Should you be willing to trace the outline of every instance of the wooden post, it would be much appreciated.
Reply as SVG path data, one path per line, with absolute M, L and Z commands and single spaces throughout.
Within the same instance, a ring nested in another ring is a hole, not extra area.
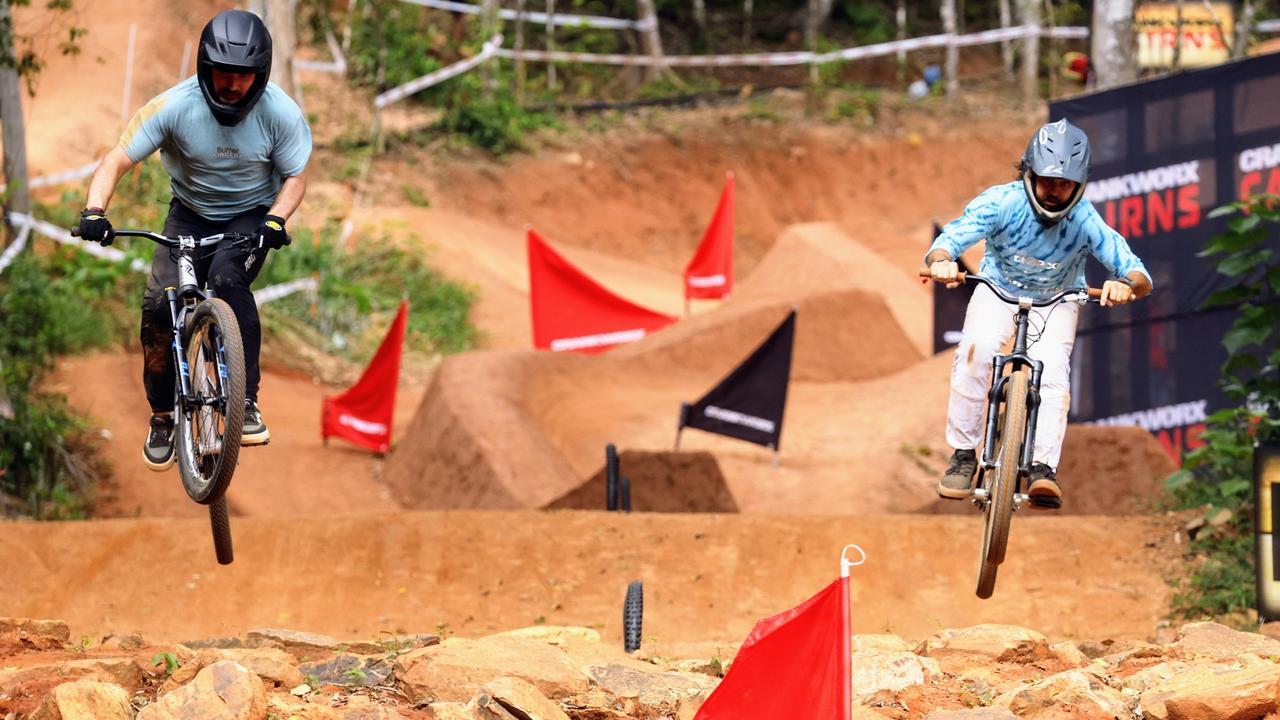
M 484 0 L 482 4 L 481 21 L 482 37 L 485 42 L 497 32 L 499 20 L 499 5 L 498 0 Z M 497 79 L 494 70 L 495 62 L 481 63 L 480 70 L 483 83 L 491 95 L 497 88 Z
M 955 42 L 955 38 L 958 32 L 956 0 L 943 0 L 941 10 L 944 32 L 951 36 L 948 42 L 946 50 L 945 73 L 945 87 L 948 98 L 954 99 L 958 91 L 958 47 Z
M 547 16 L 546 29 L 546 49 L 550 52 L 554 52 L 556 48 L 555 37 L 555 24 L 554 17 L 556 5 L 555 0 L 547 0 L 546 7 Z M 547 80 L 547 89 L 554 92 L 557 83 L 556 72 L 557 69 L 554 61 L 549 61 L 546 66 Z
M 122 101 L 121 118 L 122 122 L 127 122 L 130 116 L 131 96 L 131 91 L 136 42 L 137 22 L 130 24 L 126 55 L 124 87 L 122 94 Z
M 1023 40 L 1023 50 L 1021 84 L 1021 100 L 1024 106 L 1030 108 L 1039 102 L 1038 80 L 1039 60 L 1039 47 L 1041 24 L 1038 0 L 1018 0 L 1021 13 L 1021 24 L 1029 31 Z
M 1057 97 L 1058 92 L 1062 55 L 1059 50 L 1060 42 L 1051 36 L 1048 42 L 1049 49 L 1048 53 L 1049 59 L 1048 77 L 1049 95 L 1050 99 Z M 1053 0 L 1044 0 L 1044 10 L 1050 32 L 1056 27 L 1056 13 Z
M 812 53 L 817 53 L 817 33 L 819 21 L 819 0 L 807 0 L 807 11 L 805 27 L 805 49 Z M 809 78 L 806 107 L 806 114 L 812 116 L 817 114 L 819 83 L 820 78 L 818 64 L 811 61 L 809 68 Z
M 753 13 L 754 5 L 753 0 L 743 0 L 743 10 L 744 20 L 741 43 L 744 47 L 750 44 L 753 34 Z

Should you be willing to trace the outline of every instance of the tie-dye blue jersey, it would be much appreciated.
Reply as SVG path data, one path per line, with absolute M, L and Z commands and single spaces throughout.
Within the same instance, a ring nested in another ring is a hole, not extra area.
M 1124 237 L 1107 225 L 1089 201 L 1083 199 L 1057 225 L 1045 226 L 1034 216 L 1020 180 L 987 189 L 967 206 L 961 217 L 947 224 L 928 250 L 944 249 L 955 258 L 978 241 L 987 239 L 980 273 L 1011 294 L 1043 299 L 1067 288 L 1085 286 L 1085 255 L 1091 254 L 1116 277 L 1122 278 L 1136 270 L 1151 278 L 1141 260 L 1133 253 Z

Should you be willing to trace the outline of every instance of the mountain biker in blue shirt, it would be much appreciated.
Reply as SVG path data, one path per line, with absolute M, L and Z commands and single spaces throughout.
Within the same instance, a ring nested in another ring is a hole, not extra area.
M 968 205 L 961 217 L 946 225 L 924 258 L 934 280 L 953 288 L 959 285 L 957 257 L 976 242 L 986 239 L 980 273 L 1011 295 L 1045 299 L 1064 289 L 1085 286 L 1085 260 L 1091 254 L 1118 279 L 1104 281 L 1100 302 L 1104 306 L 1122 305 L 1152 292 L 1152 277 L 1121 235 L 1107 225 L 1089 201 L 1083 199 L 1091 155 L 1088 138 L 1082 130 L 1064 119 L 1042 126 L 1031 139 L 1019 165 L 1019 180 L 987 189 Z M 982 439 L 983 407 L 994 356 L 1012 336 L 1015 307 L 1002 302 L 989 288 L 978 285 L 968 306 L 962 334 L 953 363 L 946 436 L 954 452 L 936 491 L 944 498 L 968 498 L 977 467 L 976 448 Z M 1078 304 L 1063 303 L 1038 312 L 1044 329 L 1028 354 L 1044 363 L 1028 496 L 1035 507 L 1059 508 L 1063 496 L 1056 475 L 1070 405 L 1069 364 L 1075 337 Z
M 113 238 L 106 208 L 122 175 L 158 149 L 171 181 L 172 198 L 163 234 L 201 237 L 221 233 L 254 233 L 261 243 L 222 248 L 220 243 L 195 250 L 197 277 L 228 303 L 237 318 L 245 351 L 246 397 L 242 445 L 265 445 L 271 437 L 257 405 L 261 332 L 256 303 L 250 287 L 270 251 L 290 244 L 284 224 L 301 203 L 307 185 L 303 175 L 312 147 L 311 132 L 300 109 L 278 86 L 269 82 L 272 54 L 271 36 L 262 20 L 249 12 L 229 10 L 217 14 L 204 28 L 200 38 L 196 74 L 152 99 L 134 115 L 116 147 L 99 163 L 90 184 L 79 227 L 82 238 L 110 245 Z M 160 472 L 174 463 L 174 363 L 170 341 L 172 320 L 163 288 L 177 284 L 177 264 L 168 248 L 156 248 L 143 302 L 140 336 L 144 352 L 144 386 L 153 413 L 143 451 L 146 466 Z

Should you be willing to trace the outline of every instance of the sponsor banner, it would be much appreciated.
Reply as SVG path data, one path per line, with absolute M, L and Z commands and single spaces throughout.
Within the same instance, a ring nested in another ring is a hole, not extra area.
M 475 56 L 420 77 L 416 79 L 378 95 L 375 99 L 375 108 L 381 109 L 423 90 L 441 83 L 476 67 L 494 56 L 503 39 L 502 34 L 496 34 L 483 45 L 482 51 Z
M 728 297 L 732 290 L 734 223 L 734 177 L 732 173 L 727 173 L 724 187 L 716 208 L 697 250 L 684 271 L 685 287 L 684 293 L 686 300 L 691 298 L 708 299 L 722 299 Z
M 1137 43 L 1137 63 L 1142 68 L 1166 68 L 1172 66 L 1175 46 L 1180 50 L 1179 62 L 1182 67 L 1204 67 L 1226 62 L 1230 57 L 1230 50 L 1225 41 L 1234 34 L 1234 5 L 1228 2 L 1181 3 L 1166 0 L 1161 2 L 1143 2 L 1136 8 L 1134 21 Z M 1179 8 L 1181 12 L 1181 35 L 1179 35 L 1178 18 Z
M 638 341 L 648 334 L 673 322 L 675 318 L 649 310 L 620 297 L 602 286 L 556 252 L 530 227 L 527 232 L 530 302 L 534 346 L 540 349 L 597 353 L 620 344 Z
M 1093 305 L 1081 312 L 1072 365 L 1072 422 L 1137 425 L 1152 433 L 1175 459 L 1199 444 L 1205 417 L 1230 404 L 1216 383 L 1227 354 L 1221 342 L 1235 315 L 1231 309 L 1203 309 L 1204 301 L 1231 280 L 1216 272 L 1216 259 L 1199 256 L 1208 241 L 1226 228 L 1226 217 L 1209 218 L 1212 209 L 1247 195 L 1280 189 L 1280 115 L 1274 111 L 1274 97 L 1280 97 L 1280 54 L 1270 54 L 1052 102 L 1050 119 L 1069 118 L 1088 132 L 1093 150 L 1093 172 L 1085 193 L 1107 223 L 1121 233 L 1152 276 L 1156 290 L 1150 297 L 1130 305 L 1105 310 Z M 1099 285 L 1111 274 L 1091 259 L 1086 272 L 1091 285 Z M 1280 237 L 1265 240 L 1271 250 L 1280 250 Z
M 681 404 L 678 432 L 690 427 L 747 441 L 778 450 L 788 389 L 795 330 L 796 311 L 792 310 L 763 343 L 722 381 L 696 402 Z
M 341 438 L 359 446 L 384 454 L 389 451 L 396 393 L 400 370 L 400 363 L 407 320 L 408 302 L 402 301 L 395 317 L 377 351 L 355 385 L 339 395 L 325 397 L 322 402 L 321 435 L 325 442 L 331 437 Z

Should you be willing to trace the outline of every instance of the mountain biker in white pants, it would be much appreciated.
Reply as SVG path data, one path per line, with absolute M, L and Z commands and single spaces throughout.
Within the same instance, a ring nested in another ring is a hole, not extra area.
M 1043 126 L 1033 135 L 1018 166 L 1019 180 L 987 189 L 967 206 L 962 216 L 946 225 L 924 258 L 933 279 L 951 288 L 959 286 L 957 256 L 980 240 L 987 240 L 980 273 L 1011 295 L 1043 300 L 1067 288 L 1085 286 L 1085 258 L 1091 254 L 1118 279 L 1104 281 L 1100 302 L 1104 307 L 1125 304 L 1152 292 L 1152 277 L 1121 235 L 1107 225 L 1089 201 L 1083 200 L 1091 156 L 1088 138 L 1082 130 L 1063 119 Z M 989 388 L 992 360 L 1013 334 L 1016 307 L 999 300 L 991 290 L 980 284 L 969 301 L 961 338 L 953 363 L 946 436 L 954 452 L 936 491 L 945 499 L 969 498 L 977 466 L 976 449 L 982 440 L 985 396 Z M 1079 305 L 1062 303 L 1036 312 L 1044 330 L 1028 351 L 1031 357 L 1044 363 L 1028 496 L 1033 506 L 1054 509 L 1061 507 L 1062 492 L 1056 477 L 1070 407 L 1069 370 Z

